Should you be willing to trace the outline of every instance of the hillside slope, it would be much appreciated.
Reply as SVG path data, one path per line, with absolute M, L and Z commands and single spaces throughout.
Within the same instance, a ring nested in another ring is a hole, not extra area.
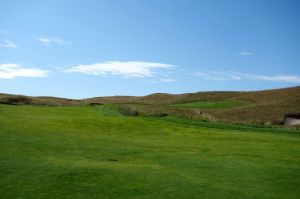
M 135 104 L 143 115 L 149 115 L 154 109 L 161 108 L 169 114 L 194 118 L 194 115 L 199 113 L 204 113 L 208 115 L 216 121 L 236 123 L 264 123 L 281 124 L 287 114 L 300 114 L 300 86 L 297 87 L 258 91 L 241 92 L 231 91 L 218 91 L 191 93 L 179 94 L 172 94 L 158 93 L 140 97 L 132 96 L 122 96 L 100 97 L 90 98 L 78 100 L 50 97 L 31 97 L 16 95 L 0 94 L 0 103 L 9 104 L 25 104 L 36 105 L 59 106 L 65 106 L 85 104 L 113 104 L 117 105 L 122 104 Z M 207 103 L 212 104 L 213 108 L 197 105 Z M 227 104 L 232 104 L 229 106 L 225 105 Z
M 216 120 L 224 122 L 241 123 L 266 123 L 281 124 L 287 114 L 300 114 L 300 86 L 297 87 L 258 91 L 242 92 L 226 91 L 204 92 L 180 94 L 167 94 L 161 93 L 153 94 L 142 97 L 125 97 L 91 98 L 86 100 L 86 102 L 96 102 L 106 104 L 111 104 L 134 103 L 132 104 L 143 105 L 140 110 L 146 114 L 153 109 L 153 105 L 161 105 L 166 109 L 169 114 L 183 115 L 184 116 L 190 117 L 194 114 L 196 110 L 209 114 Z M 189 108 L 187 105 L 186 108 L 180 108 L 170 105 L 183 104 L 187 104 L 193 102 L 225 102 L 223 101 L 244 102 L 242 105 L 229 108 L 210 109 L 204 108 Z

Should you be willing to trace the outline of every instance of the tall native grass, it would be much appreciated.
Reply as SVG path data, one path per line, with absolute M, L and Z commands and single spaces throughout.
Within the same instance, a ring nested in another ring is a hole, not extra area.
M 119 112 L 124 115 L 129 116 L 138 116 L 139 114 L 139 113 L 135 105 L 129 104 L 123 104 L 125 105 L 120 105 L 119 108 Z

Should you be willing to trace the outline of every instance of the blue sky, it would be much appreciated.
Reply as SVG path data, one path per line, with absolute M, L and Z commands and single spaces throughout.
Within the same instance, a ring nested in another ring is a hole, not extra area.
M 56 0 L 32 1 L 0 0 L 0 93 L 9 93 L 39 96 L 43 95 L 76 98 L 116 95 L 144 95 L 157 92 L 180 93 L 213 90 L 257 90 L 296 86 L 300 85 L 300 2 L 296 0 L 138 0 L 76 0 Z

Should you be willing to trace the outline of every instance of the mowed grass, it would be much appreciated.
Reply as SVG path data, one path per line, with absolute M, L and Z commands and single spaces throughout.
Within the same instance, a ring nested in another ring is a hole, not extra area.
M 221 109 L 232 108 L 241 106 L 250 104 L 250 102 L 239 100 L 223 100 L 221 101 L 200 101 L 196 102 L 184 103 L 172 105 L 173 106 L 180 108 L 191 108 L 208 109 Z
M 237 198 L 247 199 L 260 198 L 292 198 L 296 199 L 300 198 L 300 137 L 298 133 L 285 133 L 271 132 L 232 130 L 183 124 L 160 119 L 121 116 L 114 107 L 102 107 L 98 108 L 85 106 L 69 107 L 45 107 L 0 105 L 0 199 L 23 198 L 68 198 L 72 199 L 81 198 L 87 199 L 92 198 L 228 198 L 232 199 Z

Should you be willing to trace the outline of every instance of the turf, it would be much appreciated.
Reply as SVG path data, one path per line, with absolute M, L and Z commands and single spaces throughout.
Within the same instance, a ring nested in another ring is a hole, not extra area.
M 202 101 L 186 103 L 176 104 L 172 106 L 183 108 L 187 108 L 212 109 L 221 109 L 232 108 L 241 106 L 250 104 L 250 102 L 239 100 L 224 100 L 220 101 Z
M 240 129 L 226 129 L 226 127 L 194 125 L 170 118 L 163 119 L 121 116 L 114 107 L 96 107 L 86 106 L 64 107 L 44 107 L 0 105 L 0 199 L 13 198 L 86 198 L 235 198 L 296 198 L 300 198 L 300 136 L 296 133 L 267 131 Z

